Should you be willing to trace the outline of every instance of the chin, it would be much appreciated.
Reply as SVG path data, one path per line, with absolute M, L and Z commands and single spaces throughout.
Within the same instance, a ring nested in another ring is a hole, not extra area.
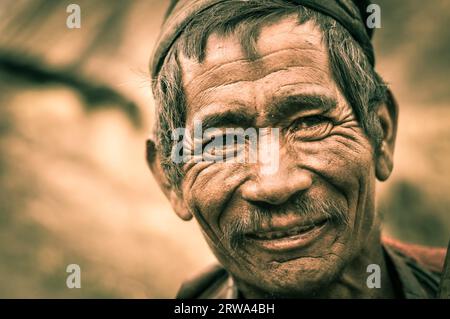
M 218 256 L 222 263 L 232 267 L 227 267 L 244 293 L 247 286 L 249 291 L 256 292 L 258 297 L 279 298 L 311 298 L 323 296 L 332 284 L 338 280 L 346 266 L 352 259 L 354 250 L 351 242 L 350 229 L 344 225 L 339 225 L 329 223 L 317 223 L 317 228 L 307 229 L 300 234 L 293 234 L 284 238 L 279 232 L 278 237 L 258 239 L 252 238 L 245 240 L 239 252 L 234 256 L 239 256 L 237 260 L 232 261 L 227 258 L 223 260 Z M 251 293 L 247 294 L 253 298 Z
M 264 278 L 263 280 L 265 288 L 261 287 L 263 290 L 267 291 L 270 296 L 281 298 L 300 298 L 298 297 L 310 298 L 320 293 L 323 289 L 327 287 L 339 277 L 344 267 L 343 260 L 333 254 L 329 254 L 322 257 L 303 257 L 293 260 L 280 263 L 271 264 L 266 270 L 261 273 Z

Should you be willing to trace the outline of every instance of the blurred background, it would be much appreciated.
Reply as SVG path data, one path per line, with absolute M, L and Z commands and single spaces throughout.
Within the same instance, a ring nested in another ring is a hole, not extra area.
M 161 0 L 110 1 L 104 0 L 51 1 L 47 0 L 0 0 L 0 298 L 107 298 L 111 297 L 148 298 L 173 297 L 182 281 L 214 261 L 195 222 L 184 223 L 176 217 L 146 167 L 144 155 L 145 140 L 150 131 L 153 108 L 148 68 L 148 63 L 168 2 Z M 450 236 L 450 76 L 450 0 L 414 0 L 402 1 L 376 0 L 381 7 L 382 28 L 374 32 L 378 71 L 391 86 L 400 104 L 400 120 L 393 177 L 378 187 L 379 210 L 383 217 L 385 233 L 403 240 L 421 244 L 445 246 Z M 66 288 L 66 266 L 73 263 L 80 265 L 82 289 Z M 66 7 L 73 2 L 81 6 L 81 29 L 68 29 Z

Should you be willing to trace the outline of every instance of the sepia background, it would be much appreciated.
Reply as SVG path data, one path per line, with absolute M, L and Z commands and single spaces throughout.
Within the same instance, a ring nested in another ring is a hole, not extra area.
M 32 297 L 53 298 L 107 298 L 111 297 L 152 298 L 173 297 L 182 281 L 214 261 L 195 222 L 184 223 L 176 217 L 148 171 L 144 158 L 145 139 L 150 131 L 153 107 L 148 70 L 148 61 L 168 2 L 161 0 L 110 1 L 104 0 L 49 1 L 45 0 L 0 0 L 0 298 Z M 446 245 L 450 235 L 450 90 L 450 26 L 450 0 L 414 0 L 402 1 L 376 0 L 381 7 L 382 28 L 376 31 L 374 42 L 377 54 L 377 69 L 393 89 L 401 107 L 394 175 L 378 187 L 379 210 L 384 220 L 384 231 L 394 237 L 419 244 Z M 73 263 L 80 265 L 82 289 L 66 288 L 66 266 Z M 66 7 L 75 2 L 81 6 L 81 29 L 68 29 Z

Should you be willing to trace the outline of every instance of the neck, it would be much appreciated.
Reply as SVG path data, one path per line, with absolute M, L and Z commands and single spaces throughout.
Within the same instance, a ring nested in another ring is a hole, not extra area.
M 367 244 L 362 250 L 345 268 L 339 277 L 330 284 L 323 288 L 314 292 L 314 295 L 309 297 L 319 298 L 323 299 L 334 298 L 362 299 L 391 298 L 396 298 L 394 287 L 388 271 L 386 259 L 381 242 L 380 230 L 376 228 L 367 240 Z M 369 288 L 367 284 L 368 278 L 374 272 L 367 272 L 367 267 L 372 264 L 377 264 L 380 268 L 380 288 Z M 254 290 L 247 286 L 238 283 L 242 294 L 247 298 L 264 298 L 268 294 L 258 290 Z M 306 296 L 297 296 L 303 298 Z M 288 296 L 291 298 L 294 296 Z
M 367 244 L 358 255 L 346 267 L 340 277 L 326 288 L 321 290 L 317 295 L 318 298 L 339 298 L 358 299 L 395 298 L 395 291 L 391 277 L 390 277 L 386 259 L 381 242 L 380 230 L 376 230 L 367 240 Z M 379 265 L 380 274 L 380 288 L 368 288 L 368 277 L 375 273 L 373 269 L 367 272 L 368 266 L 372 264 Z

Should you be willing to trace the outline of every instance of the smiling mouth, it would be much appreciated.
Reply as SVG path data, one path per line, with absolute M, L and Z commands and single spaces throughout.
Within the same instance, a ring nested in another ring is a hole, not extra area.
M 310 244 L 324 232 L 327 225 L 330 224 L 328 219 L 322 219 L 315 222 L 301 225 L 294 225 L 277 229 L 276 228 L 265 231 L 260 231 L 246 234 L 246 238 L 250 240 L 262 249 L 274 251 L 298 249 Z

